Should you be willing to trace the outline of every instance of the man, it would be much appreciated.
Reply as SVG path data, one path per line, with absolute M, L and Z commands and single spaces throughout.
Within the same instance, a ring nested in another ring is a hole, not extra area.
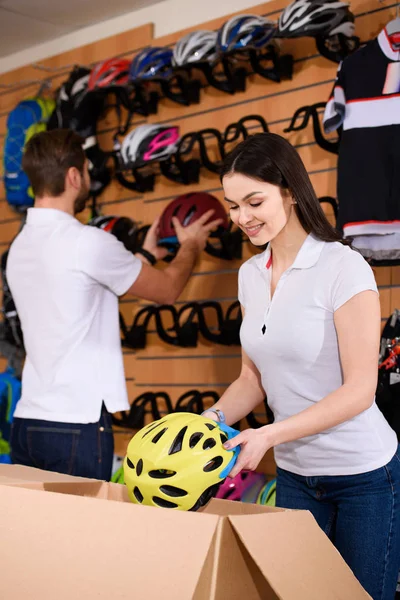
M 23 159 L 23 167 L 29 178 L 35 197 L 34 207 L 29 209 L 25 226 L 11 245 L 7 265 L 7 276 L 22 326 L 26 351 L 22 382 L 22 395 L 16 409 L 11 438 L 12 461 L 16 463 L 81 476 L 108 480 L 111 475 L 113 455 L 113 440 L 110 413 L 129 408 L 126 389 L 119 329 L 118 297 L 127 294 L 158 303 L 173 303 L 180 295 L 211 230 L 220 223 L 215 221 L 205 224 L 212 215 L 212 210 L 190 226 L 183 228 L 176 219 L 174 223 L 180 246 L 177 256 L 164 270 L 158 270 L 147 264 L 148 253 L 161 259 L 166 251 L 157 247 L 157 221 L 149 230 L 144 245 L 145 253 L 134 256 L 113 236 L 99 229 L 81 224 L 74 215 L 84 210 L 89 194 L 90 180 L 81 138 L 69 129 L 38 133 L 28 142 Z

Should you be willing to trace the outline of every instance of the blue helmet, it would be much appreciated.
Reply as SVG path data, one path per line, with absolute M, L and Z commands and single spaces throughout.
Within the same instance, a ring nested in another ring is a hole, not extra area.
M 169 79 L 172 75 L 172 58 L 173 54 L 172 49 L 165 47 L 151 47 L 143 50 L 134 57 L 130 65 L 129 78 L 132 81 L 158 79 Z
M 217 45 L 218 50 L 223 53 L 252 49 L 259 49 L 263 48 L 270 42 L 276 31 L 276 27 L 275 23 L 260 16 L 252 15 L 238 15 L 225 22 L 218 32 Z

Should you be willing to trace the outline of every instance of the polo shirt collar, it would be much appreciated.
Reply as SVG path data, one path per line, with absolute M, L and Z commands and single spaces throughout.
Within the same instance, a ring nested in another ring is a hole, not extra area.
M 309 234 L 303 243 L 290 269 L 303 269 L 312 267 L 317 263 L 325 243 L 317 238 L 313 234 Z M 271 248 L 269 244 L 267 249 L 261 254 L 256 257 L 256 261 L 258 268 L 262 271 L 269 270 L 272 264 Z
M 75 217 L 64 211 L 58 209 L 50 208 L 41 208 L 33 207 L 28 209 L 26 223 L 35 225 L 40 224 L 45 224 L 53 222 L 67 221 L 73 219 L 75 220 Z
M 377 40 L 381 50 L 389 60 L 395 61 L 399 61 L 400 57 L 400 50 L 394 50 L 391 45 L 387 32 L 385 27 L 378 36 Z

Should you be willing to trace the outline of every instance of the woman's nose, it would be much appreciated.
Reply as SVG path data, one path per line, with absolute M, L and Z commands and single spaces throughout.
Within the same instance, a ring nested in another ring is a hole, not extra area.
M 242 207 L 238 209 L 239 214 L 238 219 L 238 224 L 242 226 L 246 226 L 251 220 L 251 215 L 247 207 Z

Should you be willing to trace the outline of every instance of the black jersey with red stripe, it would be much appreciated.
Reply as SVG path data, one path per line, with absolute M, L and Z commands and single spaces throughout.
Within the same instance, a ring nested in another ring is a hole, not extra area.
M 392 48 L 385 28 L 379 36 L 345 59 L 339 68 L 332 94 L 325 109 L 324 124 L 326 132 L 330 132 L 342 126 L 338 163 L 338 181 L 339 223 L 346 236 L 391 234 L 400 232 L 400 52 Z

